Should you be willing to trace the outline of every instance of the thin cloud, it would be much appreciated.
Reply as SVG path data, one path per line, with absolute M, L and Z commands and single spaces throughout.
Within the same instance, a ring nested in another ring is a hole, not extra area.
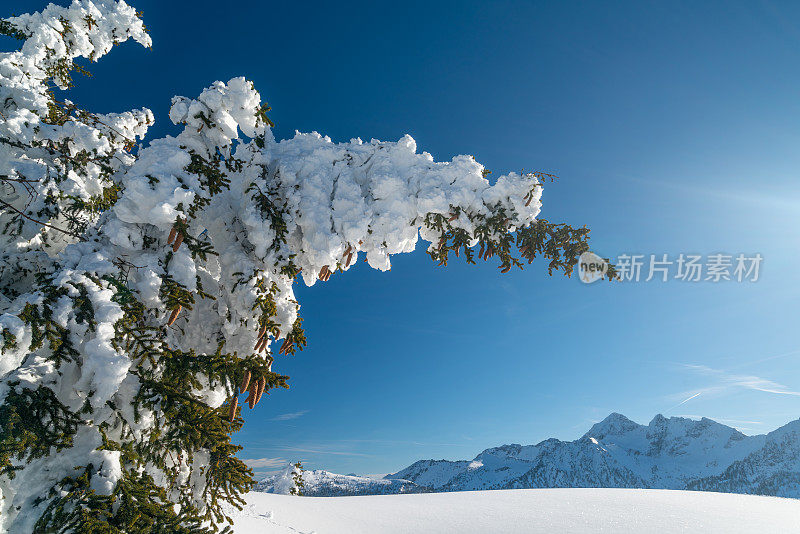
M 274 469 L 283 467 L 289 463 L 286 459 L 280 458 L 254 458 L 252 459 L 243 459 L 242 461 L 246 463 L 250 467 L 254 469 Z
M 754 205 L 771 210 L 780 209 L 787 209 L 796 212 L 797 206 L 792 195 L 771 194 L 767 192 L 754 193 L 737 191 L 732 188 L 724 188 L 703 186 L 696 183 L 680 183 L 674 180 L 668 181 L 653 180 L 649 175 L 646 179 L 629 175 L 617 175 L 623 179 L 635 182 L 644 183 L 649 186 L 661 187 L 689 193 L 694 197 L 702 195 L 715 199 L 728 201 L 734 203 L 740 203 L 752 208 Z
M 763 425 L 763 422 L 759 421 L 744 420 L 714 417 L 709 417 L 707 418 L 720 423 L 735 425 Z M 692 419 L 701 419 L 708 416 L 704 416 L 693 414 L 682 414 L 680 415 L 676 415 L 676 417 L 680 417 Z
M 308 413 L 308 410 L 302 410 L 304 411 L 293 412 L 289 413 L 281 414 L 273 418 L 272 417 L 272 421 L 286 421 L 296 419 Z
M 714 383 L 698 390 L 678 393 L 674 397 L 680 398 L 689 393 L 694 393 L 694 397 L 703 394 L 722 394 L 738 389 L 746 389 L 779 395 L 800 396 L 800 391 L 795 391 L 787 386 L 765 378 L 753 375 L 736 374 L 702 365 L 684 364 L 684 368 L 699 374 L 716 379 Z M 693 397 L 683 400 L 682 404 Z
M 312 448 L 290 447 L 276 447 L 276 449 L 295 452 L 314 454 L 333 455 L 346 456 L 373 457 L 373 455 L 359 453 L 346 451 L 336 451 Z
M 720 422 L 727 423 L 735 425 L 762 425 L 763 423 L 759 421 L 753 421 L 733 419 L 720 418 L 715 420 Z
M 766 357 L 756 360 L 748 362 L 743 363 L 734 367 L 735 368 L 745 367 L 761 363 L 794 355 L 800 354 L 800 349 L 799 349 L 779 354 Z
M 464 446 L 469 446 L 462 443 L 451 443 L 431 442 L 427 442 L 407 440 L 372 439 L 341 439 L 339 440 L 332 440 L 332 443 L 364 443 L 387 444 L 391 444 L 410 445 L 430 447 L 431 446 L 445 446 L 449 447 Z M 461 436 L 465 439 L 473 439 L 463 436 Z

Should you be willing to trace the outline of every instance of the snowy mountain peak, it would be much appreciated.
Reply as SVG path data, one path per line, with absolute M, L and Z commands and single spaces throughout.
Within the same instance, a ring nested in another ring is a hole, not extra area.
M 419 461 L 387 478 L 409 480 L 434 491 L 447 491 L 516 488 L 584 487 L 606 487 L 694 489 L 800 497 L 800 420 L 794 421 L 767 435 L 747 436 L 735 429 L 707 418 L 694 419 L 656 415 L 648 425 L 641 425 L 618 413 L 613 413 L 595 425 L 579 440 L 563 441 L 551 438 L 534 445 L 505 445 L 484 450 L 471 461 Z
M 582 437 L 587 438 L 593 437 L 598 440 L 601 440 L 607 436 L 612 435 L 620 435 L 642 427 L 642 426 L 632 421 L 623 415 L 619 413 L 614 412 L 601 421 L 592 426 L 590 430 Z
M 776 438 L 779 436 L 789 435 L 793 434 L 796 435 L 800 435 L 800 419 L 797 419 L 786 424 L 771 432 L 767 436 L 772 438 Z
M 514 458 L 518 456 L 523 449 L 523 446 L 518 444 L 509 444 L 487 449 L 478 454 L 473 461 L 481 461 L 488 456 L 499 458 Z

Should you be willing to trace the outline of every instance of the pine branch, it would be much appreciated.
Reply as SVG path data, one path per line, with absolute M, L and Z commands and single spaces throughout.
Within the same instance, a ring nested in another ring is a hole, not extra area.
M 79 239 L 83 239 L 80 235 L 44 222 L 38 220 L 28 215 L 1 199 L 0 200 L 0 204 L 11 210 L 15 212 L 26 219 L 43 226 L 63 233 Z

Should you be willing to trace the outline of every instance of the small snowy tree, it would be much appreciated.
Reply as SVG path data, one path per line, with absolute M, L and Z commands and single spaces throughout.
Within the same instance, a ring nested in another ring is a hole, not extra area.
M 287 463 L 283 469 L 274 475 L 266 478 L 263 482 L 268 484 L 265 488 L 267 492 L 285 495 L 291 495 L 300 496 L 304 495 L 305 481 L 303 475 L 303 468 L 301 462 Z
M 301 463 L 299 461 L 292 465 L 293 470 L 292 474 L 292 478 L 293 486 L 290 490 L 290 495 L 300 496 L 304 496 L 304 490 L 305 484 L 303 476 L 303 468 Z
M 543 255 L 552 270 L 569 274 L 587 245 L 588 231 L 539 219 L 542 175 L 510 173 L 489 184 L 486 170 L 469 155 L 441 163 L 417 151 L 414 140 L 335 143 L 315 132 L 276 142 L 258 92 L 244 77 L 212 84 L 196 98 L 174 97 L 169 117 L 183 132 L 136 147 L 154 118 L 149 110 L 103 115 L 86 111 L 56 93 L 70 86 L 76 58 L 98 59 L 118 43 L 132 38 L 146 47 L 151 42 L 137 13 L 122 1 L 76 0 L 68 7 L 48 6 L 43 12 L 0 20 L 0 32 L 21 39 L 19 50 L 0 54 L 0 439 L 0 532 L 210 532 L 225 527 L 224 501 L 238 506 L 253 483 L 251 471 L 238 459 L 229 435 L 242 427 L 240 394 L 251 409 L 270 388 L 286 387 L 287 377 L 271 370 L 274 359 L 306 345 L 292 285 L 299 277 L 309 286 L 350 269 L 361 254 L 372 268 L 389 271 L 391 254 L 414 251 L 420 237 L 430 243 L 426 251 L 440 265 L 447 265 L 451 253 L 471 263 L 496 258 L 503 273 Z

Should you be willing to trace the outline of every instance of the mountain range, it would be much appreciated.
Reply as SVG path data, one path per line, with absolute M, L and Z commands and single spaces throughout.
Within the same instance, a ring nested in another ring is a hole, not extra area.
M 600 487 L 698 490 L 800 498 L 800 418 L 764 435 L 748 436 L 733 428 L 706 418 L 699 420 L 658 415 L 647 425 L 637 424 L 619 413 L 612 413 L 575 441 L 563 441 L 553 438 L 531 445 L 510 444 L 484 450 L 470 461 L 421 460 L 380 480 L 350 475 L 338 475 L 321 470 L 304 472 L 305 495 L 351 495 L 459 491 L 497 489 Z M 257 490 L 280 493 L 283 486 L 280 482 L 286 473 L 267 478 L 258 485 Z

